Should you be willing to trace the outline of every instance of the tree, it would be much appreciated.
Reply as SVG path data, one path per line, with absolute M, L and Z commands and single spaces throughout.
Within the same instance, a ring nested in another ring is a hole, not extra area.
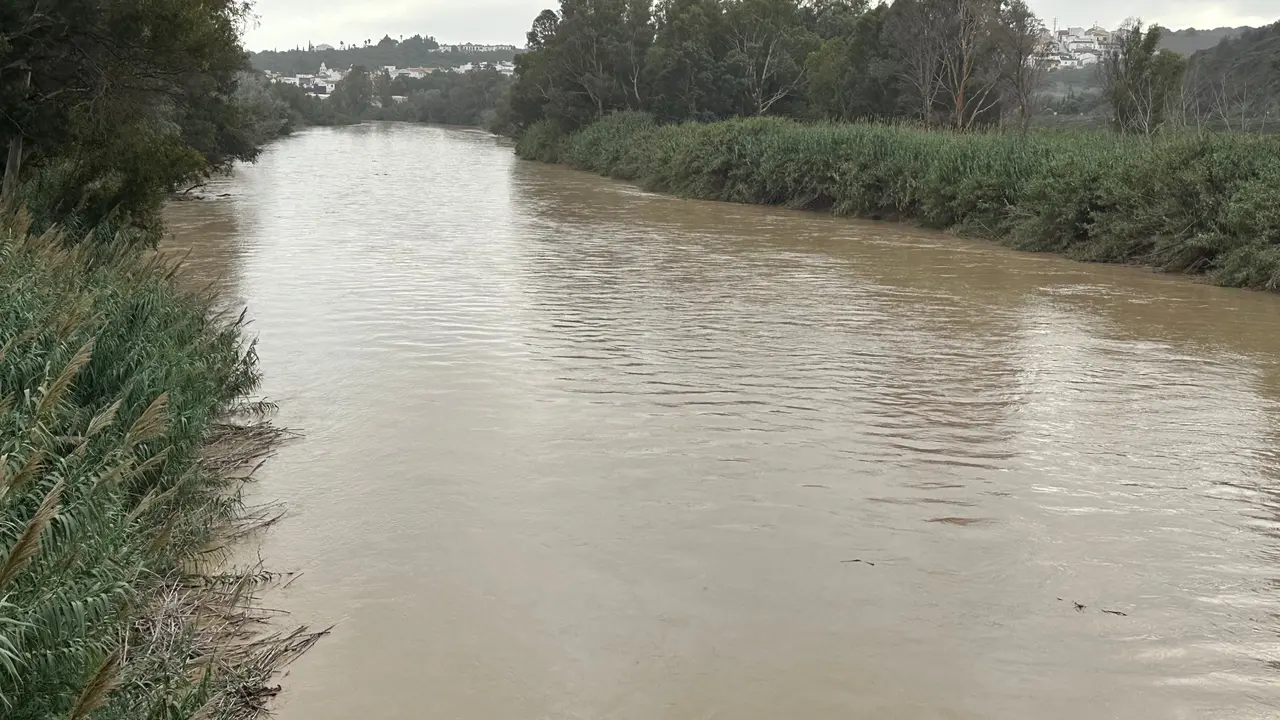
M 382 107 L 390 107 L 394 102 L 394 94 L 392 91 L 392 80 L 388 71 L 384 68 L 377 73 L 373 80 L 373 96 L 377 97 Z
M 740 78 L 731 73 L 725 59 L 728 53 L 728 36 L 723 5 L 717 0 L 659 0 L 655 19 L 655 37 L 646 59 L 646 68 L 654 93 L 649 109 L 665 120 L 710 120 L 723 118 L 735 114 Z
M 868 10 L 869 0 L 806 0 L 800 4 L 805 26 L 823 41 L 839 38 L 849 38 L 857 32 L 857 25 L 859 21 Z M 884 4 L 878 4 L 876 8 L 883 8 Z
M 505 111 L 512 116 L 503 123 L 523 128 L 542 117 L 553 120 L 566 129 L 573 129 L 617 110 L 643 108 L 646 103 L 644 63 L 653 35 L 649 0 L 562 0 L 559 12 L 544 10 L 536 19 L 527 37 L 529 51 L 518 56 L 516 71 L 517 79 Z
M 562 116 L 576 124 L 581 124 L 601 117 L 609 112 L 626 106 L 620 80 L 625 73 L 624 49 L 626 45 L 624 24 L 625 0 L 562 0 L 559 24 L 553 47 L 560 87 L 572 101 L 563 105 Z
M 357 65 L 352 67 L 348 73 L 337 84 L 334 90 L 332 99 L 336 104 L 339 111 L 355 118 L 362 116 L 371 106 L 374 95 L 374 85 L 369 72 L 365 67 Z
M 235 102 L 236 87 L 245 63 L 238 32 L 247 18 L 247 6 L 235 0 L 210 0 L 194 5 L 186 0 L 8 0 L 0 5 L 0 147 L 7 149 L 4 191 L 10 201 L 22 181 L 41 175 L 40 198 L 26 197 L 39 218 L 68 219 L 93 227 L 109 216 L 129 215 L 137 226 L 153 231 L 159 228 L 158 210 L 165 192 L 199 180 L 239 159 L 252 159 L 258 151 L 251 119 Z
M 914 106 L 914 115 L 925 125 L 932 124 L 938 98 L 942 91 L 941 81 L 943 56 L 946 51 L 946 38 L 949 22 L 945 0 L 898 0 L 891 7 L 889 26 L 893 39 L 899 50 L 899 62 L 896 74 L 904 91 L 904 95 Z
M 728 32 L 729 52 L 726 59 L 732 70 L 739 78 L 743 97 L 742 114 L 763 115 L 778 103 L 798 94 L 805 72 L 805 59 L 817 44 L 817 38 L 800 23 L 799 9 L 794 0 L 730 0 L 725 13 L 725 22 Z
M 1044 31 L 1043 25 L 1024 0 L 1005 0 L 1000 11 L 1000 20 L 996 31 L 995 44 L 998 56 L 1000 81 L 1003 93 L 1016 109 L 1019 127 L 1024 134 L 1029 129 L 1034 109 L 1034 97 L 1044 78 L 1045 70 L 1036 58 Z
M 999 21 L 998 0 L 946 0 L 944 7 L 945 17 L 941 39 L 941 66 L 939 84 L 944 94 L 950 101 L 951 125 L 956 131 L 970 130 L 976 122 L 999 104 L 1000 98 L 998 87 L 1000 79 L 996 58 L 995 38 Z
M 638 110 L 644 107 L 649 95 L 645 72 L 645 60 L 654 40 L 654 29 L 652 7 L 652 0 L 626 0 L 623 21 L 623 45 L 618 69 L 628 108 Z
M 1104 59 L 1101 65 L 1101 74 L 1104 96 L 1111 109 L 1113 126 L 1120 132 L 1149 135 L 1158 131 L 1165 123 L 1171 102 L 1176 98 L 1186 69 L 1185 59 L 1176 53 L 1158 49 L 1161 36 L 1160 27 L 1153 26 L 1144 32 L 1140 21 L 1130 21 L 1118 34 L 1118 45 Z
M 845 34 L 828 39 L 806 60 L 807 72 L 806 102 L 810 113 L 815 117 L 848 121 L 873 118 L 893 118 L 897 112 L 898 87 L 895 75 L 896 51 L 884 28 L 889 6 L 879 5 L 857 17 Z

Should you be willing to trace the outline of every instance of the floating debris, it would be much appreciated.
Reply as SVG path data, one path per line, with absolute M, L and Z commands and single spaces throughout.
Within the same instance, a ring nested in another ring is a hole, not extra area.
M 927 522 L 950 524 L 960 526 L 965 526 L 989 522 L 989 519 L 983 518 L 949 517 L 930 518 Z

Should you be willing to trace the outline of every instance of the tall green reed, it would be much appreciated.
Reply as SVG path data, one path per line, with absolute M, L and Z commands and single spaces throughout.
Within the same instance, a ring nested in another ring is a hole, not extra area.
M 1163 270 L 1205 275 L 1218 284 L 1280 290 L 1280 143 L 1280 137 L 1237 134 L 1173 135 L 1139 139 L 1098 132 L 1039 134 L 955 134 L 887 124 L 805 124 L 781 118 L 746 118 L 708 124 L 659 125 L 642 113 L 617 113 L 563 138 L 549 125 L 522 140 L 518 152 L 522 157 L 560 162 L 686 197 L 826 210 L 842 215 L 915 221 L 928 227 L 993 239 L 1020 249 L 1057 252 L 1081 260 L 1146 264 Z
M 193 575 L 221 528 L 242 516 L 236 489 L 222 471 L 230 457 L 251 455 L 272 439 L 272 430 L 247 428 L 248 440 L 235 440 L 221 418 L 259 382 L 254 352 L 243 336 L 241 321 L 212 313 L 210 298 L 178 289 L 164 263 L 132 252 L 106 253 L 91 243 L 66 243 L 56 229 L 34 234 L 25 215 L 0 217 L 0 715 L 8 720 L 247 717 L 275 662 L 302 648 L 310 637 L 263 643 L 264 652 L 243 652 L 230 643 L 252 619 L 243 586 L 232 593 L 207 586 Z M 210 452 L 210 440 L 221 438 L 234 448 L 217 460 Z

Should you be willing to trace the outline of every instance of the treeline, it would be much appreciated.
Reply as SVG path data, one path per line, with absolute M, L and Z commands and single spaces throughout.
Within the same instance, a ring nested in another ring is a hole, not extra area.
M 277 113 L 282 134 L 307 125 L 345 125 L 371 120 L 401 121 L 476 126 L 487 126 L 493 123 L 495 108 L 510 86 L 511 79 L 490 66 L 464 73 L 438 72 L 419 78 L 403 76 L 392 79 L 385 71 L 372 72 L 361 66 L 354 66 L 329 96 L 317 96 L 295 86 L 284 84 L 269 84 L 259 75 L 252 82 L 262 84 L 274 104 L 268 112 Z
M 925 127 L 946 127 L 962 131 L 999 126 L 1027 129 L 1037 117 L 1088 112 L 1120 131 L 1150 134 L 1172 125 L 1205 125 L 1208 111 L 1188 83 L 1187 58 L 1164 47 L 1165 30 L 1131 22 L 1118 32 L 1116 45 L 1077 89 L 1069 85 L 1047 93 L 1045 67 L 1034 59 L 1045 33 L 1043 24 L 1023 0 L 901 0 L 873 5 L 867 0 L 607 0 L 562 0 L 558 11 L 543 10 L 527 35 L 528 51 L 517 58 L 517 82 L 499 117 L 502 130 L 515 134 L 544 119 L 567 131 L 619 110 L 642 110 L 665 122 L 720 120 L 735 117 L 773 115 L 812 120 L 906 121 Z M 1255 82 L 1231 85 L 1263 95 L 1268 91 Z
M 512 82 L 511 78 L 490 67 L 463 73 L 434 73 L 418 79 L 402 76 L 388 82 L 385 74 L 375 80 L 375 93 L 379 94 L 381 107 L 376 115 L 377 119 L 474 126 L 493 125 L 497 103 L 504 97 Z M 396 102 L 393 97 L 407 97 L 405 102 Z
M 1020 249 L 1056 252 L 1080 260 L 1144 264 L 1168 271 L 1201 274 L 1221 285 L 1280 290 L 1280 162 L 1280 135 L 1171 133 L 1154 139 L 1108 132 L 1008 134 L 937 132 L 900 125 L 864 123 L 802 123 L 782 118 L 745 118 L 712 123 L 661 124 L 645 113 L 624 112 L 611 115 L 565 137 L 545 122 L 535 125 L 521 137 L 516 152 L 527 159 L 554 161 L 639 183 L 648 189 L 704 199 L 826 210 L 840 215 L 915 221 L 921 225 L 996 240 Z
M 134 720 L 141 718 L 244 720 L 261 710 L 272 672 L 311 641 L 311 636 L 255 637 L 258 616 L 249 603 L 255 578 L 218 569 L 220 534 L 246 520 L 227 469 L 266 449 L 274 434 L 266 427 L 228 423 L 227 416 L 258 383 L 255 356 L 236 318 L 217 315 L 208 296 L 178 289 L 171 269 L 149 252 L 163 230 L 160 211 L 167 196 L 258 154 L 260 144 L 280 131 L 275 98 L 243 82 L 249 69 L 239 32 L 251 18 L 240 0 L 112 0 L 8 0 L 0 5 L 0 154 L 4 162 L 0 201 L 0 716 L 8 720 Z
M 1043 74 L 1032 58 L 1043 26 L 1023 0 L 904 0 L 872 7 L 864 0 L 641 0 L 562 0 L 559 11 L 545 10 L 535 19 L 527 41 L 528 51 L 517 58 L 517 81 L 501 120 L 515 132 L 544 119 L 571 130 L 618 110 L 643 110 L 666 122 L 766 115 L 839 120 L 908 120 L 925 125 L 968 129 L 1005 122 L 1026 125 L 1033 111 L 1033 96 Z
M 367 40 L 350 44 L 341 41 L 338 48 L 320 50 L 312 46 L 281 51 L 262 51 L 249 54 L 253 67 L 262 71 L 272 71 L 287 75 L 314 74 L 322 63 L 331 68 L 345 69 L 357 65 L 372 69 L 388 66 L 437 68 L 454 67 L 468 63 L 494 63 L 513 60 L 515 53 L 508 50 L 487 52 L 465 53 L 439 50 L 440 44 L 432 37 L 415 35 L 408 38 L 401 36 L 398 40 L 387 35 L 378 41 Z

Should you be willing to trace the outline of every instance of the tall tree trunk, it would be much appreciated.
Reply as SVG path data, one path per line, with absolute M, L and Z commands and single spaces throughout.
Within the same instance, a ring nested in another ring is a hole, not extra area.
M 23 134 L 19 131 L 10 141 L 7 159 L 4 170 L 3 183 L 0 187 L 0 210 L 8 209 L 13 201 L 17 188 L 23 150 Z M 29 88 L 31 77 L 31 70 L 27 69 L 22 85 L 24 91 Z

